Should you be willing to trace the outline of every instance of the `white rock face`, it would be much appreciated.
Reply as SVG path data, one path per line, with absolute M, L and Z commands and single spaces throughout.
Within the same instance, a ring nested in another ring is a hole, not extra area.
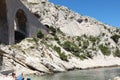
M 61 72 L 65 71 L 65 69 L 60 67 L 52 61 L 51 61 L 48 59 L 42 59 L 42 65 L 43 63 L 46 67 L 54 72 Z
M 120 77 L 116 77 L 112 80 L 120 80 Z
M 66 23 L 68 24 L 63 24 L 61 28 L 60 29 L 65 33 L 71 36 L 80 36 L 85 34 L 89 35 L 96 36 L 100 35 L 101 31 L 99 26 L 95 25 L 90 25 L 86 23 L 85 25 L 85 23 L 81 24 L 80 25 L 77 21 L 73 20 L 73 21 Z M 96 26 L 97 26 L 97 27 L 96 28 Z
M 27 0 L 27 2 L 32 3 L 39 3 L 39 0 Z
M 65 33 L 71 36 L 80 36 L 84 34 L 91 36 L 91 35 L 93 36 L 97 36 L 101 34 L 102 33 L 106 33 L 110 36 L 108 32 L 104 29 L 104 26 L 109 26 L 107 27 L 111 28 L 113 27 L 104 24 L 98 21 L 93 18 L 91 18 L 87 16 L 83 16 L 72 11 L 66 7 L 62 6 L 58 6 L 53 4 L 49 2 L 47 1 L 49 0 L 40 0 L 39 3 L 35 5 L 34 6 L 34 7 L 30 5 L 25 3 L 26 6 L 34 13 L 36 13 L 41 16 L 39 19 L 42 23 L 46 25 L 46 24 L 50 26 L 53 26 L 59 28 Z M 27 2 L 37 2 L 39 1 L 33 0 L 31 0 L 29 1 Z
M 10 76 L 6 76 L 8 77 L 4 76 L 0 76 L 0 80 L 15 80 Z
M 111 66 L 116 65 L 120 65 L 120 58 L 116 57 L 113 56 L 114 53 L 116 48 L 120 49 L 120 38 L 116 44 L 115 41 L 110 37 L 116 34 L 119 35 L 120 32 L 115 30 L 117 29 L 108 25 L 106 25 L 92 18 L 85 16 L 80 15 L 74 12 L 63 6 L 58 6 L 51 3 L 46 0 L 26 0 L 21 0 L 29 9 L 32 13 L 39 15 L 39 16 L 38 20 L 42 22 L 44 25 L 53 26 L 54 28 L 58 28 L 64 33 L 65 33 L 61 38 L 60 34 L 55 33 L 57 34 L 56 35 L 63 44 L 66 41 L 72 41 L 70 42 L 76 44 L 79 49 L 84 51 L 79 52 L 81 53 L 80 54 L 86 55 L 88 59 L 82 60 L 80 60 L 80 56 L 76 57 L 71 51 L 68 51 L 55 40 L 55 36 L 50 37 L 48 36 L 44 38 L 42 42 L 41 40 L 43 39 L 38 39 L 30 38 L 26 39 L 19 43 L 15 45 L 8 45 L 10 46 L 4 45 L 0 45 L 0 49 L 6 52 L 6 55 L 10 57 L 4 57 L 3 60 L 3 70 L 11 69 L 15 68 L 17 74 L 23 72 L 27 74 L 28 73 L 34 73 L 38 72 L 42 73 L 61 72 L 73 69 L 83 69 L 97 67 Z M 101 44 L 108 47 L 109 50 L 111 50 L 111 55 L 107 56 L 103 55 L 102 51 L 98 48 Z M 61 56 L 63 57 L 67 56 L 68 61 L 62 60 L 59 52 L 58 54 L 54 49 L 55 45 L 61 49 L 61 53 L 62 53 L 66 54 Z M 89 36 L 93 36 L 93 39 L 100 38 L 97 41 L 92 43 Z M 86 49 L 83 49 L 84 41 L 87 41 L 89 44 Z M 76 37 L 80 36 L 78 37 L 82 38 L 78 41 L 77 41 Z M 88 54 L 92 54 L 92 59 L 91 57 L 90 59 Z M 48 42 L 44 42 L 48 37 Z M 88 36 L 89 37 L 85 38 L 84 34 Z

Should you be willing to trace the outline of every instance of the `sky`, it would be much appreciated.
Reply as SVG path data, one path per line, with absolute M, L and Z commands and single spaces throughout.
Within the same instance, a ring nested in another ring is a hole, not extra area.
M 102 22 L 112 26 L 119 27 L 120 29 L 120 0 L 48 0 L 51 2 L 58 5 L 62 5 L 67 7 L 76 12 L 82 15 L 84 15 L 92 17 Z

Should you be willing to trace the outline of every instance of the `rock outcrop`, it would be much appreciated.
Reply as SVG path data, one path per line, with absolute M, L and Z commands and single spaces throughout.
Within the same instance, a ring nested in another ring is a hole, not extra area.
M 51 3 L 47 0 L 21 0 L 38 19 L 42 23 L 49 28 L 49 33 L 46 37 L 40 32 L 39 31 L 38 38 L 29 38 L 25 39 L 19 43 L 14 45 L 5 45 L 1 44 L 0 46 L 0 50 L 4 52 L 0 52 L 3 57 L 1 62 L 1 70 L 13 69 L 13 68 L 20 73 L 21 72 L 28 73 L 28 69 L 30 73 L 42 73 L 40 74 L 46 73 L 63 72 L 68 70 L 77 69 L 84 69 L 101 67 L 116 66 L 120 65 L 120 29 L 115 27 L 110 26 L 96 20 L 87 16 L 83 16 L 78 14 L 63 6 L 58 6 Z
M 112 80 L 120 80 L 120 77 L 116 77 Z

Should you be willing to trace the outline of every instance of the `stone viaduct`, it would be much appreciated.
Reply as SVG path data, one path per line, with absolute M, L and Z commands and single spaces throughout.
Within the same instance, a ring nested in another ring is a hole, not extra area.
M 24 6 L 20 0 L 0 0 L 0 42 L 3 43 L 9 44 L 13 44 L 18 41 L 24 39 L 26 37 L 31 37 L 36 36 L 37 32 L 37 31 L 41 29 L 41 31 L 45 34 L 47 34 L 47 28 L 39 22 L 35 16 Z

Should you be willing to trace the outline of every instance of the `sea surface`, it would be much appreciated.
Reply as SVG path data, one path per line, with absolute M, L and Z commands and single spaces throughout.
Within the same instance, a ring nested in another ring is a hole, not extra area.
M 56 73 L 51 75 L 39 76 L 32 75 L 30 76 L 32 80 L 111 80 L 115 77 L 118 76 L 120 76 L 120 67 L 116 67 L 112 68 L 104 68 L 96 69 L 82 70 L 77 70 L 71 71 L 60 73 Z

